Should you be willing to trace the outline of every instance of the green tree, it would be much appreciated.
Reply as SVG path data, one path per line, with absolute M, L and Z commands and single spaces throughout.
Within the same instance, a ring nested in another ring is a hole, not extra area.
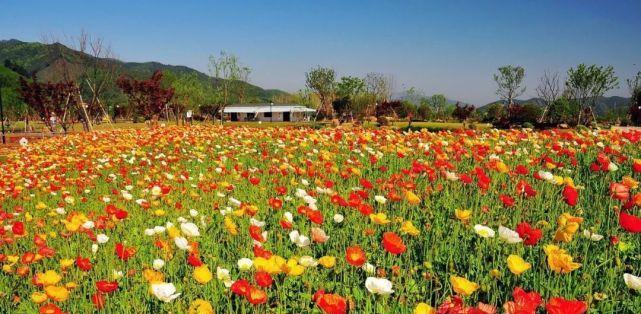
M 566 124 L 573 124 L 575 121 L 577 115 L 580 110 L 580 106 L 577 102 L 566 97 L 561 97 L 550 104 L 549 110 L 547 118 L 550 123 L 557 124 L 565 123 Z
M 491 104 L 487 106 L 487 108 L 484 119 L 483 120 L 484 122 L 488 122 L 493 124 L 497 123 L 503 119 L 506 115 L 506 111 L 504 106 L 497 102 Z
M 334 111 L 332 105 L 336 89 L 335 72 L 332 68 L 324 68 L 319 66 L 312 69 L 306 74 L 306 86 L 315 92 L 320 101 L 319 113 L 324 117 L 333 117 Z
M 449 104 L 445 95 L 441 94 L 435 94 L 429 98 L 428 102 L 434 115 L 435 119 L 440 120 L 446 120 L 451 110 L 447 109 Z
M 641 125 L 641 71 L 639 71 L 636 76 L 632 79 L 628 79 L 627 82 L 631 95 L 629 113 L 631 122 L 636 125 Z
M 249 67 L 243 66 L 240 62 L 237 56 L 221 51 L 218 57 L 211 55 L 209 58 L 209 68 L 210 74 L 214 79 L 214 87 L 218 89 L 222 97 L 218 106 L 217 107 L 221 116 L 225 106 L 229 105 L 231 102 L 232 96 L 236 96 L 236 99 L 240 99 L 244 98 L 244 91 L 245 83 L 251 71 Z
M 430 106 L 429 99 L 425 97 L 422 97 L 419 102 L 419 104 L 417 108 L 417 118 L 421 120 L 427 121 L 427 120 L 431 119 L 432 115 L 432 111 Z
M 0 88 L 2 88 L 2 95 L 3 109 L 5 118 L 11 120 L 20 118 L 26 116 L 29 107 L 23 102 L 18 90 L 19 86 L 19 74 L 5 67 L 0 66 Z
M 498 68 L 498 74 L 494 74 L 493 77 L 498 86 L 496 93 L 507 104 L 508 110 L 514 103 L 514 99 L 525 92 L 525 87 L 522 85 L 525 74 L 524 67 L 508 65 Z
M 595 121 L 595 117 L 593 107 L 599 97 L 604 95 L 608 91 L 618 87 L 618 78 L 615 76 L 613 67 L 609 66 L 605 67 L 603 66 L 579 64 L 576 68 L 569 68 L 567 75 L 566 88 L 569 94 L 579 105 L 580 110 L 577 116 L 577 124 L 582 124 L 584 117 L 586 121 L 590 120 Z
M 336 95 L 340 98 L 346 98 L 351 100 L 357 95 L 365 91 L 365 83 L 363 79 L 357 77 L 349 76 L 343 76 L 340 80 L 336 85 Z

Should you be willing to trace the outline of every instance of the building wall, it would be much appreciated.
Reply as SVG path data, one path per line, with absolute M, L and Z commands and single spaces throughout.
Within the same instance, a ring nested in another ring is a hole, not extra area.
M 252 117 L 252 115 L 247 113 L 236 113 L 238 121 L 256 121 L 271 122 L 269 121 L 278 122 L 283 122 L 285 114 L 281 112 L 272 112 L 272 118 L 266 117 L 264 113 L 259 113 Z M 300 121 L 305 121 L 305 113 L 297 112 L 291 112 L 289 121 L 295 122 Z M 228 119 L 231 119 L 231 114 L 227 113 Z

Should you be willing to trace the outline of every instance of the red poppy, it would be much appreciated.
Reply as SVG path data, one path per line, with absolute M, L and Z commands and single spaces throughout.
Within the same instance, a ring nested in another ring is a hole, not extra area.
M 281 209 L 283 204 L 282 200 L 281 200 L 277 198 L 270 198 L 268 202 L 271 208 L 276 209 L 276 210 Z
M 363 250 L 358 246 L 351 246 L 346 249 L 346 261 L 351 265 L 359 267 L 363 265 L 367 260 L 367 258 Z
M 525 241 L 522 242 L 526 245 L 532 245 L 530 246 L 536 245 L 538 241 L 542 238 L 542 230 L 540 229 L 532 228 L 529 223 L 523 222 L 516 226 L 516 230 L 520 237 Z
M 249 292 L 246 297 L 249 302 L 254 305 L 266 303 L 267 300 L 267 296 L 266 292 L 258 288 L 252 287 L 251 286 Z
M 118 283 L 115 281 L 107 281 L 101 280 L 103 281 L 98 281 L 96 282 L 96 286 L 99 292 L 104 293 L 110 293 L 115 291 L 118 290 Z
M 506 302 L 503 306 L 506 314 L 535 314 L 538 307 L 541 305 L 542 301 L 541 296 L 535 291 L 531 292 L 527 292 L 519 287 L 515 287 L 512 295 L 514 300 Z
M 35 262 L 34 261 L 36 257 L 34 253 L 30 252 L 26 252 L 21 256 L 21 260 L 22 264 L 31 264 L 29 263 Z
M 270 251 L 265 249 L 258 245 L 254 245 L 253 250 L 255 258 L 256 257 L 261 257 L 267 259 L 268 259 L 273 255 Z
M 611 183 L 609 188 L 611 197 L 615 199 L 617 199 L 623 201 L 624 201 L 630 198 L 629 188 L 623 184 L 614 182 L 612 183 Z
M 266 288 L 271 286 L 273 282 L 273 280 L 269 274 L 269 273 L 263 271 L 259 271 L 255 273 L 254 278 L 257 284 L 262 287 Z
M 77 258 L 75 262 L 77 267 L 83 271 L 88 271 L 92 269 L 92 265 L 89 259 L 88 258 L 78 257 Z
M 39 313 L 42 314 L 62 314 L 64 313 L 59 307 L 52 303 L 47 303 L 39 308 Z
M 203 263 L 198 255 L 193 253 L 190 253 L 187 259 L 188 264 L 194 267 L 198 267 L 203 265 Z
M 251 237 L 256 241 L 260 242 L 264 242 L 267 240 L 263 237 L 262 233 L 262 229 L 259 227 L 255 225 L 251 225 L 249 228 L 249 232 Z
M 44 257 L 51 257 L 55 256 L 56 251 L 54 249 L 47 246 L 43 246 L 39 248 L 38 253 L 40 255 Z
M 346 313 L 347 309 L 347 304 L 345 298 L 342 297 L 336 294 L 324 294 L 324 293 L 316 298 L 316 303 L 319 308 L 325 313 L 330 314 L 341 314 Z
M 316 224 L 322 224 L 324 220 L 321 211 L 317 210 L 308 210 L 306 213 L 306 215 L 310 221 L 311 221 Z
M 373 207 L 367 204 L 360 204 L 357 209 L 362 214 L 366 216 L 368 216 L 374 212 Z
M 117 243 L 115 247 L 115 251 L 117 256 L 122 260 L 126 261 L 128 260 L 135 255 L 136 251 L 136 249 L 132 247 L 126 247 L 121 243 Z
M 365 178 L 361 178 L 360 181 L 361 186 L 366 189 L 372 189 L 374 187 L 372 183 L 366 179 Z
M 406 247 L 403 242 L 402 238 L 393 232 L 385 232 L 383 235 L 382 244 L 385 250 L 392 254 L 397 255 L 401 254 L 406 251 Z
M 128 216 L 128 212 L 124 210 L 117 210 L 115 214 L 114 215 L 117 219 L 121 220 L 127 218 Z
M 581 301 L 575 300 L 567 300 L 561 297 L 557 297 L 555 298 L 551 298 L 547 303 L 545 307 L 549 314 L 582 314 L 587 311 L 587 307 L 586 303 Z
M 22 236 L 26 234 L 25 228 L 24 227 L 24 223 L 19 221 L 17 221 L 13 223 L 12 228 L 11 228 L 14 235 L 18 236 Z
M 566 185 L 564 188 L 563 193 L 564 200 L 567 204 L 571 206 L 575 206 L 577 204 L 578 198 L 578 191 L 570 185 Z
M 623 211 L 621 211 L 619 215 L 619 223 L 622 228 L 627 231 L 633 233 L 641 233 L 641 218 L 635 216 L 627 213 Z
M 233 293 L 237 295 L 243 296 L 247 296 L 249 293 L 251 287 L 250 283 L 246 280 L 244 279 L 240 279 L 238 280 L 237 280 L 232 284 L 230 288 Z
M 284 229 L 291 229 L 293 227 L 292 223 L 285 219 L 281 219 L 279 222 L 280 226 Z
M 105 304 L 105 298 L 103 294 L 99 292 L 97 292 L 91 296 L 91 301 L 94 305 L 97 310 L 100 310 L 104 308 Z
M 514 206 L 515 202 L 514 198 L 511 197 L 507 195 L 500 195 L 499 198 L 505 207 L 510 207 Z

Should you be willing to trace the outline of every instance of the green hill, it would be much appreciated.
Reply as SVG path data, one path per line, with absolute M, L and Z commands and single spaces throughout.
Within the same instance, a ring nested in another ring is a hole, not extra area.
M 77 77 L 80 72 L 80 66 L 96 58 L 86 54 L 72 49 L 59 43 L 49 44 L 44 44 L 36 42 L 24 42 L 14 39 L 9 40 L 0 40 L 0 65 L 22 75 L 36 74 L 39 80 L 46 81 L 58 81 L 64 77 L 66 72 L 68 76 Z M 154 71 L 159 70 L 166 72 L 171 72 L 176 75 L 182 75 L 195 74 L 203 83 L 220 84 L 221 80 L 209 76 L 194 69 L 184 66 L 168 65 L 156 62 L 126 62 L 114 59 L 100 59 L 116 68 L 117 75 L 128 74 L 139 79 L 150 77 Z M 243 82 L 246 85 L 244 89 L 246 94 L 245 98 L 249 102 L 270 102 L 275 96 L 288 94 L 282 90 L 264 89 L 258 86 Z M 61 71 L 64 64 L 67 71 Z

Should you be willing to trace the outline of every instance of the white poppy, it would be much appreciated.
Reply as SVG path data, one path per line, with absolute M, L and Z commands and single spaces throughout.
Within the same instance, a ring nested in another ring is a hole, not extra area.
M 293 230 L 293 231 L 289 233 L 290 240 L 299 247 L 305 247 L 310 245 L 310 239 L 306 236 L 300 234 L 297 230 Z
M 112 278 L 115 280 L 117 280 L 123 277 L 124 275 L 124 273 L 122 271 L 114 270 L 112 272 Z
M 165 264 L 165 261 L 161 259 L 155 259 L 152 264 L 152 265 L 155 270 L 159 270 L 163 268 Z
M 478 224 L 474 226 L 474 228 L 475 232 L 480 236 L 484 238 L 491 238 L 495 236 L 495 231 L 492 229 L 488 227 L 483 225 Z
M 388 201 L 387 200 L 384 196 L 380 195 L 376 195 L 374 198 L 376 202 L 381 203 L 379 204 L 384 204 Z
M 155 283 L 151 284 L 151 289 L 153 294 L 160 300 L 166 302 L 170 302 L 180 296 L 181 293 L 176 293 L 176 287 L 171 283 L 160 282 L 162 283 Z
M 361 267 L 365 272 L 371 274 L 375 272 L 376 268 L 373 264 L 366 262 L 368 263 L 363 264 Z
M 153 186 L 151 190 L 151 194 L 154 196 L 160 196 L 162 192 L 162 189 L 158 186 Z
M 344 216 L 341 214 L 335 214 L 333 217 L 334 222 L 338 224 L 342 223 L 344 219 Z
M 264 221 L 260 221 L 256 219 L 252 218 L 250 218 L 250 221 L 251 225 L 259 227 L 264 227 L 266 223 Z
M 388 295 L 393 293 L 394 291 L 392 288 L 392 282 L 384 278 L 368 277 L 366 280 L 365 285 L 367 289 L 370 293 L 382 295 Z
M 587 229 L 586 228 L 583 232 L 584 237 L 592 241 L 596 241 L 595 242 L 602 240 L 604 237 L 604 236 L 593 232 Z
M 287 211 L 288 212 L 285 212 L 283 216 L 285 220 L 289 222 L 289 223 L 293 223 L 293 216 L 291 212 Z
M 186 223 L 181 223 L 180 228 L 181 226 L 181 231 L 185 236 L 192 237 L 196 237 L 200 236 L 200 233 L 198 227 L 193 223 L 190 222 Z
M 449 171 L 445 171 L 445 176 L 447 180 L 451 181 L 455 181 L 459 180 L 459 178 L 456 173 L 451 172 Z
M 624 281 L 627 287 L 634 290 L 639 291 L 641 291 L 641 277 L 635 276 L 631 274 L 627 273 L 626 273 L 622 276 L 624 277 Z
M 85 222 L 82 225 L 83 228 L 88 229 L 93 229 L 95 226 L 94 222 L 89 220 Z
M 107 235 L 103 234 L 98 234 L 96 237 L 97 242 L 100 244 L 104 244 L 104 243 L 108 242 L 109 238 Z
M 251 259 L 247 258 L 242 258 L 237 261 L 238 268 L 242 271 L 246 271 L 250 270 L 253 265 L 253 261 Z
M 219 267 L 217 267 L 217 273 L 216 271 L 217 277 L 217 279 L 223 282 L 226 287 L 230 287 L 233 283 L 235 281 L 231 280 L 231 277 L 229 273 L 229 270 Z
M 187 239 L 181 236 L 179 236 L 173 239 L 177 247 L 182 250 L 187 250 L 190 248 L 189 243 Z
M 617 171 L 619 169 L 617 165 L 615 163 L 611 162 L 608 165 L 608 171 L 613 172 Z
M 308 256 L 301 256 L 303 257 L 299 258 L 299 264 L 305 267 L 314 267 L 318 265 L 318 261 L 313 258 L 314 257 Z
M 500 239 L 501 239 L 506 242 L 512 244 L 522 242 L 523 240 L 516 231 L 510 229 L 503 226 L 499 226 L 498 230 Z
M 190 216 L 195 217 L 199 215 L 197 214 L 199 214 L 197 210 L 194 209 L 190 209 L 189 214 L 190 212 Z

